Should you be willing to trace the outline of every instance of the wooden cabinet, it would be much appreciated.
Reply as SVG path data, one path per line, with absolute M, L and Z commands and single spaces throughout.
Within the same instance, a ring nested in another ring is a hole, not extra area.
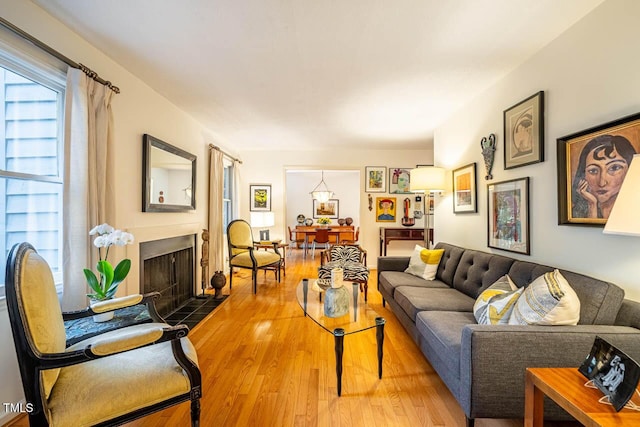
M 380 227 L 380 256 L 387 256 L 387 247 L 390 242 L 395 240 L 404 241 L 421 241 L 424 245 L 424 229 L 414 228 L 394 228 Z M 432 240 L 433 234 L 433 229 L 429 228 L 429 234 L 430 240 Z
M 334 226 L 329 226 L 330 232 L 330 242 L 333 244 L 337 243 L 343 240 L 354 240 L 354 226 Z M 314 234 L 319 225 L 305 226 L 301 226 L 297 225 L 295 229 L 296 232 L 300 232 L 300 236 L 305 232 L 309 243 L 313 242 Z

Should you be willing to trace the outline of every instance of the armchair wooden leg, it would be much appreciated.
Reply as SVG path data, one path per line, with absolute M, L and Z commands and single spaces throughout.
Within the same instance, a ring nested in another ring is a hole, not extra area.
M 200 418 L 200 399 L 196 399 L 191 401 L 191 426 L 194 427 L 199 427 L 200 423 L 199 424 Z

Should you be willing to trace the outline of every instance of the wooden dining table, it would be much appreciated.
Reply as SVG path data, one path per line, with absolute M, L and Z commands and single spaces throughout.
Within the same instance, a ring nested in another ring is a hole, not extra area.
M 295 230 L 296 236 L 303 235 L 304 237 L 304 250 L 303 255 L 305 259 L 307 257 L 310 241 L 310 237 L 314 237 L 316 233 L 319 226 L 296 226 Z M 329 238 L 333 244 L 337 244 L 341 239 L 341 234 L 343 235 L 346 233 L 351 233 L 351 238 L 353 238 L 353 227 L 347 226 L 337 226 L 333 227 L 329 227 Z

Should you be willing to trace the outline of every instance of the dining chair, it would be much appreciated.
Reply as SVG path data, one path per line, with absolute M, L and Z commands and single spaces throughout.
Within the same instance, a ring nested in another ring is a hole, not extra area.
M 30 426 L 113 426 L 123 424 L 182 402 L 191 402 L 191 427 L 199 426 L 201 387 L 201 374 L 198 367 L 196 350 L 187 337 L 189 329 L 186 325 L 170 326 L 158 315 L 153 302 L 160 294 L 132 295 L 112 299 L 78 311 L 62 313 L 52 272 L 46 260 L 27 242 L 14 245 L 8 256 L 5 281 L 7 308 L 26 402 L 29 406 L 28 417 Z M 65 321 L 79 321 L 101 312 L 143 305 L 152 321 L 123 327 L 118 322 L 88 331 L 77 342 L 70 340 Z
M 296 248 L 300 248 L 302 243 L 306 242 L 305 241 L 304 237 L 298 237 L 298 233 L 292 230 L 290 226 L 288 226 L 289 237 L 290 245 L 295 245 Z M 295 239 L 293 236 L 295 233 Z
M 327 249 L 330 247 L 329 238 L 329 228 L 317 228 L 312 245 L 312 258 L 315 258 L 315 250 L 318 245 L 323 245 L 323 249 Z
M 353 239 L 341 239 L 340 244 L 343 245 L 358 245 L 359 237 L 359 226 L 358 226 L 355 231 Z

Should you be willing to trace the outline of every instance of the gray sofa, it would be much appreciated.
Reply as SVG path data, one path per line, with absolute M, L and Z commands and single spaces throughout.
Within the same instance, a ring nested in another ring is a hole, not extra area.
M 409 263 L 409 257 L 378 257 L 378 289 L 383 298 L 383 305 L 387 303 L 457 400 L 465 413 L 468 426 L 473 426 L 474 418 L 522 418 L 524 414 L 524 379 L 526 367 L 578 367 L 590 350 L 597 334 L 640 362 L 640 303 L 624 299 L 624 291 L 616 285 L 576 273 L 560 270 L 577 294 L 581 303 L 579 324 L 575 326 L 546 326 L 478 325 L 472 311 L 475 300 L 480 293 L 507 273 L 519 287 L 528 285 L 537 277 L 555 268 L 489 253 L 467 249 L 440 242 L 436 247 L 444 249 L 444 254 L 438 267 L 435 280 L 428 281 L 404 272 Z M 568 419 L 568 415 L 555 405 L 547 403 L 544 415 L 551 419 Z

